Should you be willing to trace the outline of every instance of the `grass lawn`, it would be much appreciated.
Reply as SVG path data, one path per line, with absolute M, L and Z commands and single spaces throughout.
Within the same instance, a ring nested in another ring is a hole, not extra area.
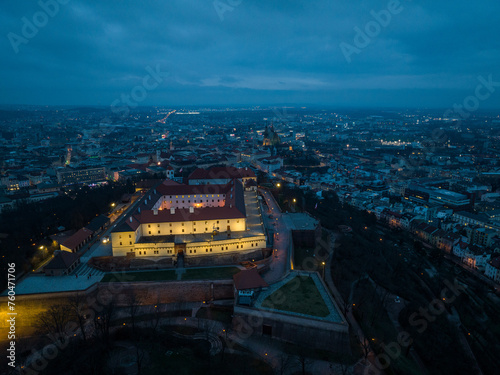
M 312 278 L 305 276 L 297 276 L 267 297 L 262 303 L 262 307 L 320 317 L 325 317 L 329 315 L 329 310 L 325 303 Z
M 152 281 L 173 281 L 178 279 L 175 270 L 157 270 L 155 271 L 143 271 L 135 272 L 113 273 L 106 274 L 102 279 L 101 282 L 117 282 L 124 281 L 129 282 Z M 223 279 L 231 279 L 233 275 L 239 272 L 238 267 L 218 267 L 216 268 L 186 269 L 186 272 L 182 276 L 182 280 L 199 280 L 208 279 L 212 280 Z
M 240 271 L 238 267 L 217 267 L 215 268 L 186 269 L 186 272 L 182 276 L 182 280 L 191 280 L 208 279 L 212 280 L 217 279 L 232 279 L 232 276 Z
M 136 272 L 114 273 L 106 274 L 100 282 L 116 282 L 125 281 L 129 282 L 150 281 L 170 281 L 178 279 L 174 270 L 160 270 L 158 271 L 146 271 Z M 126 277 L 122 277 L 125 273 Z

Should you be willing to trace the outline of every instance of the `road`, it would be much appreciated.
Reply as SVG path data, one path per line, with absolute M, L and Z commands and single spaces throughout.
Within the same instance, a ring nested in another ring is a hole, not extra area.
M 462 262 L 451 255 L 445 253 L 444 257 L 445 259 L 450 261 L 459 266 L 482 281 L 495 290 L 496 295 L 500 295 L 500 284 L 499 284 L 492 280 L 488 278 L 483 274 L 476 270 L 468 266 Z
M 101 243 L 101 239 L 105 236 L 110 236 L 111 232 L 115 229 L 115 227 L 121 224 L 126 216 L 131 212 L 133 212 L 141 201 L 141 195 L 137 199 L 130 204 L 123 211 L 121 215 L 112 214 L 110 218 L 111 222 L 108 228 L 94 237 L 91 242 L 90 242 L 82 248 L 79 253 L 82 255 L 81 260 L 83 262 L 87 262 L 91 258 L 94 251 L 98 248 Z
M 269 284 L 274 283 L 281 279 L 290 268 L 289 250 L 291 238 L 291 233 L 283 219 L 283 215 L 278 204 L 272 195 L 268 190 L 259 189 L 259 191 L 265 200 L 269 209 L 267 212 L 263 212 L 263 215 L 272 215 L 270 222 L 274 223 L 273 227 L 274 231 L 274 241 L 273 246 L 274 250 L 273 259 L 268 270 L 263 275 L 264 280 Z

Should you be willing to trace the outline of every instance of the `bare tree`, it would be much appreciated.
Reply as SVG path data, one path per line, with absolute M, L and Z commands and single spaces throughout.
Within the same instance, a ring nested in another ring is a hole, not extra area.
M 135 336 L 136 333 L 136 319 L 138 315 L 140 307 L 142 303 L 140 298 L 133 292 L 135 291 L 131 291 L 131 293 L 127 295 L 126 299 L 129 313 L 131 321 L 132 331 Z
M 361 346 L 363 351 L 364 360 L 366 361 L 368 357 L 369 353 L 370 355 L 371 349 L 370 342 L 366 339 L 365 339 L 361 342 Z
M 53 340 L 60 339 L 66 334 L 65 329 L 66 325 L 69 321 L 69 316 L 67 312 L 68 306 L 64 304 L 57 304 L 51 306 L 48 310 L 44 312 L 39 315 L 38 319 L 40 323 L 40 329 L 45 333 L 52 337 Z
M 71 318 L 75 319 L 78 322 L 82 336 L 84 341 L 86 341 L 85 324 L 85 316 L 84 312 L 86 311 L 87 307 L 86 301 L 83 294 L 78 293 L 68 299 L 68 305 L 70 313 Z
M 111 322 L 115 315 L 114 298 L 110 298 L 110 300 L 105 303 L 102 308 L 101 312 L 94 317 L 94 325 L 96 334 L 100 335 L 104 343 L 107 344 L 109 343 L 109 339 L 110 333 Z
M 302 375 L 306 375 L 306 368 L 311 364 L 311 360 L 308 358 L 302 353 L 298 355 L 298 359 L 301 369 Z
M 153 315 L 152 319 L 149 320 L 149 323 L 154 333 L 156 333 L 156 331 L 162 316 L 163 310 L 160 304 L 160 300 L 158 296 L 156 302 L 153 308 Z

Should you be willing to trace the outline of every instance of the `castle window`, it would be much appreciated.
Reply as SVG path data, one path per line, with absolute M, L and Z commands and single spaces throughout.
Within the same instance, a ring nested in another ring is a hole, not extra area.
M 170 233 L 172 233 L 172 230 L 170 230 Z
M 129 238 L 131 238 L 131 235 L 129 233 Z
M 158 234 L 160 234 L 160 230 L 158 230 Z
M 129 244 L 132 245 L 132 241 L 130 241 Z
M 120 242 L 120 245 L 122 245 L 122 242 Z
M 148 228 L 152 227 L 150 226 L 152 225 L 148 224 Z
M 182 232 L 184 232 L 184 229 L 182 229 Z
M 149 231 L 149 234 L 151 234 L 151 231 Z

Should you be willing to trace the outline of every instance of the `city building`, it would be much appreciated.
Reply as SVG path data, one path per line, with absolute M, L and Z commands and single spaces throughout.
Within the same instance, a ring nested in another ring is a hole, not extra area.
M 83 184 L 98 183 L 106 180 L 106 175 L 104 167 L 91 168 L 75 168 L 67 167 L 57 171 L 57 179 L 59 184 L 63 185 L 78 184 L 82 183 Z
M 260 211 L 255 191 L 244 191 L 242 183 L 238 179 L 234 179 L 223 185 L 183 185 L 167 179 L 144 195 L 133 213 L 126 217 L 122 224 L 113 230 L 111 237 L 114 256 L 142 257 L 176 257 L 181 254 L 187 257 L 195 257 L 209 255 L 250 252 L 267 247 Z

